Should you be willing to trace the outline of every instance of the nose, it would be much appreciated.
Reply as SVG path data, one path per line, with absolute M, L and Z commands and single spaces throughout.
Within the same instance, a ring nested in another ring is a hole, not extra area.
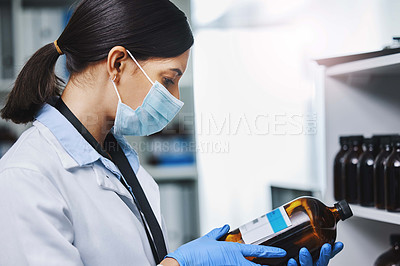
M 178 86 L 177 86 L 172 93 L 172 94 L 175 98 L 180 99 L 180 90 Z

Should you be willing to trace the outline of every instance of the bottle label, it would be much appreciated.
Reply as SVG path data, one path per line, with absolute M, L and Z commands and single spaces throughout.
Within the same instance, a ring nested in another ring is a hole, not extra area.
M 250 222 L 239 227 L 243 240 L 245 244 L 259 244 L 263 242 L 267 237 L 284 229 L 291 226 L 291 222 L 283 206 L 282 206 Z

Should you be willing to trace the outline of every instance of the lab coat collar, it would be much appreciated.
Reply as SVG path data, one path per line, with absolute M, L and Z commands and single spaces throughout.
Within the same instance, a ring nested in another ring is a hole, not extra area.
M 119 178 L 122 176 L 118 168 L 108 159 L 100 155 L 83 137 L 75 128 L 58 110 L 46 102 L 41 109 L 37 113 L 33 124 L 40 129 L 51 143 L 55 147 L 65 169 L 88 165 L 98 160 L 100 160 L 107 169 L 116 174 Z M 136 174 L 139 168 L 139 162 L 137 154 L 123 136 L 114 135 L 128 159 L 128 160 Z M 37 121 L 39 121 L 42 125 L 41 127 Z M 67 152 L 69 156 L 64 153 Z M 61 145 L 63 149 L 59 146 Z
M 114 178 L 110 178 L 108 174 L 107 176 L 106 170 L 105 170 L 101 168 L 93 168 L 96 174 L 97 182 L 99 186 L 106 190 L 110 190 L 115 192 L 120 195 L 132 200 L 132 196 L 127 189 L 123 186 L 121 182 Z

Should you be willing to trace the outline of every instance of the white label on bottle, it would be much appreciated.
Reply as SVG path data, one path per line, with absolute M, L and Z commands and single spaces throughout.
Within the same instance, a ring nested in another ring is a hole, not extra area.
M 244 243 L 249 244 L 260 244 L 256 243 L 266 238 L 271 235 L 280 231 L 287 228 L 287 227 L 291 226 L 291 222 L 283 206 L 282 206 L 250 222 L 239 227 Z

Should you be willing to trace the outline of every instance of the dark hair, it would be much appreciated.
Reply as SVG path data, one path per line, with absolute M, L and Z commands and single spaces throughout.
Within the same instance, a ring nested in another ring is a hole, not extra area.
M 57 41 L 59 47 L 66 56 L 66 63 L 67 69 L 71 75 L 81 72 L 91 63 L 106 59 L 112 47 L 120 45 L 128 49 L 137 60 L 144 60 L 154 57 L 168 58 L 178 56 L 190 48 L 193 44 L 193 36 L 185 14 L 168 0 L 83 0 L 78 5 L 67 25 Z M 63 81 L 55 75 L 54 70 L 59 54 L 54 44 L 52 43 L 46 45 L 37 51 L 26 63 L 16 79 L 13 89 L 9 94 L 6 104 L 1 111 L 2 118 L 11 120 L 16 123 L 26 123 L 34 120 L 35 114 L 50 97 L 60 95 Z

